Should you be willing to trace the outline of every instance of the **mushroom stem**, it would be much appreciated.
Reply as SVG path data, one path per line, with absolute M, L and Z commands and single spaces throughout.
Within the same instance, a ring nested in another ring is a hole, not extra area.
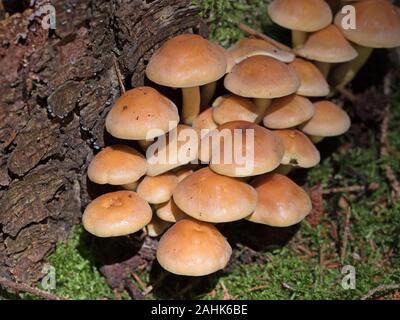
M 216 90 L 217 82 L 215 81 L 210 83 L 209 83 L 202 86 L 201 89 L 201 107 L 203 108 L 207 108 L 209 105 L 213 97 Z
M 270 105 L 272 101 L 272 99 L 256 98 L 255 97 L 254 102 L 256 106 L 256 112 L 258 116 L 256 119 L 255 123 L 260 123 L 264 117 L 265 114 L 267 109 Z
M 353 43 L 353 47 L 357 50 L 358 54 L 357 58 L 353 60 L 343 64 L 339 65 L 335 70 L 332 76 L 332 82 L 335 87 L 339 87 L 344 88 L 347 84 L 351 82 L 357 74 L 365 64 L 373 51 L 373 48 L 364 47 Z
M 154 143 L 154 140 L 139 140 L 138 143 L 140 147 L 141 147 L 143 151 L 146 151 L 149 146 Z
M 323 75 L 325 79 L 327 79 L 331 68 L 331 64 L 330 63 L 315 61 L 314 63 L 320 71 L 322 75 Z
M 292 30 L 292 47 L 295 49 L 299 47 L 303 46 L 306 41 L 308 37 L 308 33 L 306 32 L 296 30 Z
M 182 88 L 183 102 L 182 113 L 182 117 L 183 123 L 191 125 L 192 121 L 197 117 L 200 112 L 200 90 L 198 86 L 194 87 Z
M 315 144 L 317 144 L 321 142 L 323 139 L 324 141 L 324 137 L 312 135 L 310 135 L 308 136 L 311 141 Z
M 281 174 L 287 176 L 294 168 L 294 167 L 290 165 L 286 165 L 283 164 L 279 165 L 279 167 L 274 170 L 274 174 L 275 173 Z

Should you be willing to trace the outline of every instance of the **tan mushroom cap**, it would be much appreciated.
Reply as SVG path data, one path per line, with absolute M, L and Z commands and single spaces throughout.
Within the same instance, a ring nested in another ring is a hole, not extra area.
M 95 183 L 101 184 L 122 185 L 132 183 L 137 181 L 146 173 L 147 167 L 147 163 L 145 157 L 140 153 L 134 149 L 124 145 L 115 145 L 107 147 L 98 153 L 89 164 L 88 169 L 88 178 Z
M 193 173 L 194 171 L 191 165 L 187 165 L 189 166 L 184 166 L 177 169 L 172 172 L 177 176 L 178 180 L 178 182 L 182 181 L 185 178 Z
M 163 203 L 169 200 L 172 196 L 173 191 L 176 187 L 178 183 L 178 179 L 176 175 L 169 173 L 165 173 L 157 176 L 146 176 L 139 184 L 136 191 L 140 197 L 141 197 L 149 203 L 154 204 L 158 204 Z
M 296 30 L 306 32 L 314 32 L 322 29 L 330 24 L 333 18 L 331 9 L 325 1 L 321 0 L 273 0 L 268 7 L 268 13 L 274 23 L 291 30 Z
M 301 124 L 310 119 L 314 114 L 315 107 L 308 99 L 298 95 L 292 95 L 281 98 L 275 99 L 266 111 L 266 114 L 263 120 L 264 125 L 268 128 L 273 129 L 285 129 L 294 127 Z
M 215 122 L 213 118 L 213 110 L 210 106 L 202 112 L 193 120 L 192 125 L 193 128 L 200 130 L 204 129 L 213 130 L 217 128 L 217 124 Z
M 210 274 L 224 268 L 227 264 L 231 256 L 232 250 L 229 244 L 220 232 L 211 224 L 191 219 L 184 219 L 173 225 L 161 238 L 157 250 L 157 260 L 163 268 L 172 273 L 180 275 L 193 276 L 202 276 Z
M 186 125 L 179 124 L 177 128 L 168 133 L 168 135 L 161 137 L 153 144 L 148 148 L 146 153 L 148 162 L 147 175 L 152 176 L 156 176 L 189 163 L 198 158 L 199 139 L 199 135 L 196 129 Z M 176 150 L 174 147 L 176 144 Z
M 254 213 L 247 218 L 247 220 L 257 223 L 264 224 L 275 227 L 286 227 L 297 224 L 305 218 L 310 212 L 312 208 L 312 204 L 310 198 L 304 190 L 288 178 L 282 175 L 274 173 L 270 173 L 256 178 L 252 183 L 258 194 L 258 204 Z
M 171 225 L 171 223 L 164 221 L 160 219 L 155 215 L 154 214 L 150 222 L 146 227 L 147 234 L 151 237 L 157 237 L 163 234 Z
M 154 53 L 147 66 L 146 70 L 146 74 L 149 79 L 154 82 L 161 85 L 178 88 L 194 87 L 213 82 L 221 78 L 226 73 L 227 65 L 225 54 L 218 46 L 198 35 L 190 34 L 183 34 L 172 38 L 167 41 Z
M 212 115 L 215 122 L 220 125 L 229 122 L 233 121 L 240 120 L 251 122 L 255 122 L 258 116 L 257 112 L 257 108 L 255 104 L 250 100 L 233 94 L 229 94 L 224 96 L 218 97 L 213 103 L 212 108 L 213 112 Z
M 224 176 L 215 173 L 207 167 L 195 172 L 179 183 L 173 194 L 173 198 L 177 206 L 188 215 L 199 220 L 216 223 L 228 222 L 242 219 L 253 212 L 257 203 L 257 195 L 254 189 L 249 185 L 244 182 L 237 179 Z
M 165 203 L 158 205 L 156 209 L 156 214 L 160 219 L 165 221 L 168 222 L 174 223 L 185 218 L 186 218 L 190 217 L 181 210 L 179 208 L 175 203 L 172 198 L 170 200 Z
M 210 164 L 210 168 L 217 173 L 227 176 L 234 177 L 244 177 L 253 176 L 272 171 L 280 165 L 284 152 L 283 145 L 279 138 L 271 131 L 258 125 L 244 121 L 234 121 L 222 125 L 217 128 L 220 134 L 220 143 L 212 148 L 212 154 Z M 251 137 L 247 138 L 247 134 L 252 134 L 254 138 L 252 144 Z M 235 138 L 235 132 L 241 134 L 242 140 L 237 135 Z
M 366 47 L 379 48 L 390 48 L 400 46 L 400 13 L 397 8 L 388 1 L 378 0 L 369 0 L 351 4 L 354 6 L 356 13 L 356 21 L 357 25 L 356 29 L 345 29 L 341 26 L 344 16 L 340 11 L 335 18 L 335 24 L 344 34 L 346 38 L 355 43 Z
M 297 49 L 297 54 L 310 60 L 312 60 L 329 63 L 340 63 L 354 60 L 358 54 L 357 52 L 346 39 L 340 31 L 334 24 L 327 27 L 310 35 L 304 46 Z
M 138 87 L 127 91 L 117 100 L 107 116 L 105 125 L 108 132 L 113 136 L 120 139 L 137 140 L 152 139 L 161 135 L 174 128 L 179 122 L 179 116 L 177 108 L 175 104 L 156 90 L 150 87 Z
M 315 112 L 313 117 L 308 121 L 304 124 L 300 126 L 300 130 L 309 135 L 315 136 L 326 137 L 337 136 L 343 134 L 349 130 L 351 123 L 350 116 L 349 118 L 348 114 L 335 104 L 329 101 L 320 101 L 315 103 L 314 104 L 315 108 Z
M 254 56 L 244 60 L 233 67 L 232 71 L 228 73 L 224 80 L 225 88 L 235 94 L 243 97 L 271 99 L 288 95 L 296 92 L 300 85 L 300 80 L 295 71 L 288 65 L 273 58 L 265 56 Z
M 297 58 L 289 65 L 293 67 L 300 78 L 301 84 L 298 90 L 296 94 L 308 97 L 312 97 L 327 96 L 330 91 L 329 85 L 324 77 L 318 68 L 312 63 L 303 59 Z
M 151 221 L 152 215 L 152 211 L 148 203 L 140 197 L 135 192 L 129 191 L 117 191 L 102 195 L 94 200 L 88 205 L 83 214 L 82 220 L 84 228 L 93 235 L 100 237 L 109 237 L 122 236 L 134 233 L 146 226 Z
M 234 60 L 236 64 L 242 61 L 247 58 L 258 55 L 263 55 L 267 56 L 272 57 L 283 62 L 290 62 L 294 60 L 295 56 L 293 53 L 287 51 L 281 50 L 275 46 L 268 42 L 264 40 L 255 38 L 242 38 L 237 42 L 228 50 Z
M 281 138 L 285 148 L 285 152 L 281 164 L 288 165 L 305 168 L 310 168 L 316 166 L 320 161 L 320 154 L 318 150 L 308 137 L 299 131 L 297 130 L 292 129 L 288 130 L 277 130 L 273 132 Z

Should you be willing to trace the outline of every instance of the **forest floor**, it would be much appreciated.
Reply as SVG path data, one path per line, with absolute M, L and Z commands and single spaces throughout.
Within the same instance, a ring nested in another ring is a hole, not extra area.
M 310 170 L 294 172 L 293 179 L 309 189 L 313 199 L 314 209 L 310 217 L 300 225 L 286 245 L 270 248 L 237 242 L 232 264 L 225 270 L 197 281 L 173 281 L 167 277 L 146 295 L 146 299 L 171 298 L 221 299 L 358 299 L 365 298 L 388 299 L 400 299 L 400 289 L 390 287 L 400 283 L 400 195 L 396 181 L 400 176 L 400 78 L 398 72 L 385 82 L 377 79 L 384 77 L 382 66 L 376 63 L 382 56 L 378 51 L 352 85 L 358 99 L 355 104 L 340 97 L 335 97 L 351 115 L 353 122 L 352 129 L 344 137 L 324 140 L 319 146 L 323 159 L 320 165 Z M 49 262 L 56 270 L 56 287 L 52 294 L 73 299 L 129 299 L 128 295 L 115 293 L 109 288 L 93 262 L 90 236 L 77 226 L 68 242 L 59 243 L 55 251 L 49 258 Z M 271 28 L 265 13 L 265 4 L 258 0 L 223 1 L 207 0 L 202 2 L 203 12 L 209 19 L 213 28 L 211 37 L 227 46 L 243 34 L 236 27 L 238 22 L 243 22 L 276 36 L 284 42 L 288 39 L 288 34 L 277 28 Z M 132 280 L 136 287 L 145 292 L 154 275 L 145 268 L 133 275 Z M 355 287 L 349 288 L 342 284 L 349 284 L 349 270 L 354 271 Z M 0 292 L 5 298 L 32 297 L 23 293 L 17 296 Z M 246 228 L 238 228 L 236 232 L 246 232 Z M 367 294 L 378 287 L 378 291 L 372 295 Z M 343 271 L 343 266 L 351 267 Z

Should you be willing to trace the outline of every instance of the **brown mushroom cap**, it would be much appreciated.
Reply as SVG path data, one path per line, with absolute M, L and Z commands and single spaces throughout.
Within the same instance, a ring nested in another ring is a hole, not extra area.
M 314 32 L 324 28 L 332 22 L 332 13 L 328 4 L 322 0 L 273 0 L 268 7 L 268 13 L 274 23 L 291 30 L 296 30 L 306 32 Z
M 176 175 L 169 173 L 165 173 L 157 176 L 146 176 L 139 184 L 137 188 L 137 194 L 149 203 L 154 204 L 158 204 L 163 203 L 169 200 L 172 196 L 173 191 L 176 187 L 178 183 L 178 179 Z
M 217 130 L 220 134 L 219 145 L 212 147 L 212 154 L 210 164 L 210 168 L 214 171 L 220 174 L 233 177 L 242 177 L 253 176 L 272 171 L 279 166 L 284 153 L 283 145 L 279 138 L 271 131 L 258 125 L 244 121 L 233 121 L 219 126 Z M 250 133 L 252 132 L 254 137 L 254 144 L 247 140 L 247 132 Z M 242 141 L 236 141 L 235 132 L 241 133 Z M 244 160 L 249 159 L 252 157 L 254 163 L 244 162 Z M 230 137 L 224 135 L 230 133 Z M 233 140 L 231 144 L 225 145 Z M 244 171 L 245 167 L 249 170 Z
M 263 122 L 266 127 L 272 129 L 285 129 L 294 127 L 303 123 L 309 120 L 313 116 L 315 108 L 313 104 L 306 98 L 296 95 L 291 95 L 281 98 L 275 99 L 267 110 Z
M 357 52 L 346 39 L 340 31 L 334 24 L 327 27 L 310 35 L 304 46 L 297 49 L 297 54 L 310 60 L 312 60 L 329 63 L 338 63 L 350 61 L 356 58 L 358 54 Z
M 351 4 L 354 6 L 356 13 L 356 29 L 343 29 L 342 24 L 344 14 L 340 12 L 335 16 L 335 24 L 344 34 L 346 38 L 355 43 L 366 47 L 379 48 L 390 48 L 400 46 L 400 14 L 396 8 L 389 1 L 377 0 L 369 0 Z
M 152 139 L 163 134 L 176 127 L 179 121 L 179 116 L 177 108 L 174 103 L 154 89 L 150 87 L 139 87 L 125 92 L 115 103 L 106 118 L 106 128 L 109 133 L 116 138 L 134 140 L 139 140 Z
M 147 77 L 152 81 L 161 85 L 178 88 L 194 87 L 213 82 L 221 78 L 226 73 L 227 65 L 225 54 L 218 46 L 198 35 L 192 34 L 183 34 L 172 38 L 165 42 L 154 54 L 147 65 L 146 72 Z
M 173 194 L 173 199 L 178 207 L 187 214 L 199 220 L 216 223 L 223 222 L 228 222 L 242 219 L 250 214 L 254 211 L 257 201 L 257 195 L 253 188 L 244 182 L 237 179 L 224 176 L 215 173 L 208 168 L 204 168 L 195 172 L 179 183 Z
M 304 168 L 310 168 L 316 166 L 320 161 L 320 154 L 318 150 L 315 146 L 306 135 L 297 130 L 292 129 L 290 130 L 278 130 L 274 131 L 274 134 L 278 135 L 281 139 L 285 148 L 285 152 L 281 163 L 285 165 L 289 165 L 296 166 Z
M 135 182 L 141 178 L 146 173 L 147 167 L 147 163 L 144 156 L 134 149 L 124 145 L 116 145 L 107 147 L 98 153 L 89 164 L 88 171 L 88 176 L 91 181 L 100 184 L 122 185 Z
M 118 191 L 105 194 L 95 199 L 88 205 L 83 214 L 82 220 L 84 228 L 93 235 L 100 237 L 109 237 L 122 236 L 134 233 L 146 226 L 151 221 L 152 215 L 152 211 L 148 203 L 140 197 L 135 192 L 129 191 Z
M 288 178 L 282 175 L 274 173 L 270 173 L 256 178 L 252 183 L 258 194 L 258 204 L 254 213 L 246 219 L 250 221 L 276 227 L 287 227 L 298 223 L 304 219 L 310 212 L 312 208 L 311 200 L 305 191 Z
M 213 107 L 212 109 L 211 107 L 206 109 L 195 118 L 192 123 L 192 127 L 199 130 L 204 129 L 213 130 L 217 128 L 217 124 L 215 122 L 213 118 Z
M 212 108 L 213 112 L 212 114 L 214 121 L 218 124 L 222 124 L 233 121 L 240 120 L 251 122 L 255 122 L 258 116 L 257 112 L 257 108 L 255 104 L 250 100 L 233 94 L 229 94 L 224 96 L 218 97 L 213 103 Z
M 177 128 L 168 133 L 166 137 L 160 137 L 164 140 L 157 141 L 147 149 L 147 161 L 148 159 L 147 175 L 152 176 L 156 176 L 178 167 L 185 165 L 198 158 L 199 139 L 199 135 L 195 128 L 185 125 L 179 124 Z M 170 140 L 177 145 L 176 149 L 170 145 Z M 162 158 L 161 161 L 154 161 L 158 158 Z M 195 137 L 198 139 L 193 139 L 190 137 Z M 161 156 L 165 154 L 165 157 Z
M 181 210 L 179 208 L 175 203 L 172 198 L 170 200 L 165 203 L 158 205 L 157 206 L 156 211 L 156 215 L 162 220 L 169 222 L 174 223 L 185 218 L 186 218 L 190 217 L 187 215 Z
M 211 224 L 191 219 L 184 219 L 175 224 L 161 237 L 157 251 L 157 260 L 163 268 L 172 273 L 180 275 L 193 276 L 204 276 L 224 268 L 227 264 L 230 258 L 232 250 L 229 244 L 220 232 Z
M 289 65 L 293 67 L 300 78 L 301 84 L 296 94 L 303 96 L 312 97 L 326 96 L 329 94 L 330 90 L 329 86 L 326 80 L 318 68 L 312 63 L 303 59 L 297 58 Z
M 351 121 L 347 113 L 335 104 L 329 101 L 320 101 L 315 103 L 314 104 L 315 108 L 315 112 L 313 117 L 308 121 L 304 124 L 300 126 L 300 130 L 309 135 L 315 136 L 326 137 L 337 136 L 343 134 L 350 129 Z
M 228 73 L 224 80 L 224 84 L 226 89 L 242 97 L 270 99 L 285 96 L 296 92 L 300 85 L 300 80 L 295 71 L 288 65 L 273 58 L 265 56 L 254 56 L 244 60 L 233 67 L 232 71 Z
M 228 50 L 231 55 L 236 63 L 239 63 L 245 59 L 252 56 L 259 55 L 263 55 L 272 57 L 280 61 L 285 62 L 290 62 L 294 60 L 295 56 L 293 53 L 287 51 L 281 50 L 275 46 L 268 42 L 264 40 L 255 38 L 242 38 L 237 42 Z

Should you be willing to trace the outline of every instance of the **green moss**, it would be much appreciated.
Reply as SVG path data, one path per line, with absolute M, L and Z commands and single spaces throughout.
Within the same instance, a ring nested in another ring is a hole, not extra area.
M 50 256 L 49 261 L 51 265 L 55 267 L 56 273 L 56 288 L 52 293 L 62 296 L 69 297 L 76 299 L 99 299 L 114 298 L 113 293 L 107 285 L 104 279 L 93 264 L 90 258 L 91 254 L 89 248 L 85 246 L 82 240 L 83 228 L 77 227 L 73 232 L 70 239 L 66 242 L 59 243 L 54 253 Z

